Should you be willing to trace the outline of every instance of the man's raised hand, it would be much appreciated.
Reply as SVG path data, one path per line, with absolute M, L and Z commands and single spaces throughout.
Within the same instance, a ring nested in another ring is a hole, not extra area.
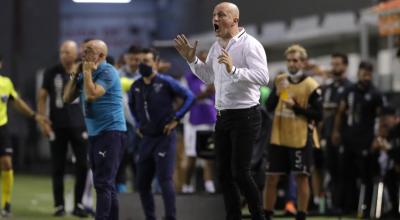
M 195 60 L 197 44 L 198 44 L 198 41 L 195 41 L 193 47 L 190 43 L 187 38 L 182 34 L 180 34 L 174 39 L 175 43 L 175 47 L 182 57 L 183 57 L 190 63 L 194 62 Z

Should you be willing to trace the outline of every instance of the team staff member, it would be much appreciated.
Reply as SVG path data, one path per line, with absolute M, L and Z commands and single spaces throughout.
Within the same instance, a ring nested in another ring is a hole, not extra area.
M 289 74 L 285 74 L 279 75 L 275 81 L 275 88 L 272 92 L 267 104 L 267 109 L 274 112 L 271 137 L 271 143 L 268 150 L 267 175 L 265 192 L 264 197 L 264 205 L 267 219 L 271 219 L 276 199 L 277 186 L 280 176 L 290 172 L 295 175 L 297 186 L 297 206 L 296 220 L 305 220 L 307 211 L 309 198 L 309 183 L 308 179 L 310 174 L 311 160 L 311 154 L 313 145 L 319 143 L 315 136 L 316 132 L 315 124 L 322 119 L 322 103 L 321 90 L 318 83 L 312 78 L 306 75 L 304 70 L 306 61 L 308 57 L 306 50 L 301 45 L 291 45 L 285 52 L 287 67 Z
M 348 80 L 346 75 L 348 66 L 348 58 L 346 54 L 340 53 L 333 53 L 331 56 L 331 71 L 330 71 L 332 82 L 323 87 L 323 119 L 321 123 L 321 149 L 325 149 L 326 168 L 331 178 L 330 191 L 332 195 L 332 199 L 334 208 L 339 207 L 340 196 L 344 186 L 341 179 L 338 176 L 340 146 L 333 145 L 331 140 L 334 124 L 334 119 L 344 92 L 351 86 L 351 82 Z M 323 158 L 318 158 L 323 162 Z
M 7 110 L 7 106 L 10 101 L 17 110 L 27 117 L 35 120 L 41 126 L 47 126 L 50 122 L 45 116 L 38 114 L 30 108 L 22 98 L 20 98 L 18 94 L 15 90 L 12 81 L 7 77 L 1 74 L 0 77 L 0 146 L 0 158 L 1 180 L 2 189 L 1 194 L 1 205 L 2 211 L 1 213 L 3 217 L 8 217 L 11 213 L 11 198 L 14 182 L 14 178 L 12 164 L 12 160 L 13 150 L 9 137 L 7 126 L 8 121 Z M 0 71 L 2 68 L 2 58 L 0 55 Z
M 175 194 L 173 180 L 173 175 L 176 151 L 176 134 L 174 130 L 178 124 L 179 121 L 190 108 L 194 102 L 194 95 L 187 89 L 180 85 L 178 81 L 169 76 L 159 74 L 157 70 L 157 66 L 159 59 L 157 52 L 153 49 L 143 49 L 143 61 L 139 66 L 139 72 L 143 77 L 134 82 L 129 93 L 130 99 L 130 107 L 132 114 L 137 121 L 138 132 L 142 138 L 139 149 L 137 153 L 137 185 L 145 215 L 147 220 L 156 220 L 155 213 L 154 201 L 151 189 L 151 184 L 155 174 L 160 185 L 165 209 L 165 220 L 176 220 Z M 179 109 L 175 112 L 173 108 L 174 99 L 178 97 L 184 98 L 184 102 Z
M 95 220 L 118 220 L 118 203 L 115 182 L 116 174 L 122 158 L 124 150 L 126 135 L 126 124 L 123 111 L 123 102 L 121 84 L 119 79 L 119 75 L 116 69 L 105 61 L 107 56 L 108 50 L 107 46 L 102 40 L 92 40 L 85 44 L 83 56 L 83 73 L 76 74 L 72 74 L 71 79 L 65 88 L 63 97 L 65 102 L 70 103 L 80 95 L 80 99 L 83 106 L 85 121 L 89 136 L 89 157 L 93 173 L 93 178 L 97 196 L 96 214 Z
M 253 149 L 261 127 L 261 115 L 259 106 L 260 94 L 260 86 L 267 85 L 269 80 L 266 55 L 263 46 L 253 37 L 245 32 L 244 28 L 239 27 L 239 8 L 233 3 L 224 2 L 215 6 L 212 21 L 215 33 L 218 39 L 211 47 L 205 64 L 195 56 L 196 52 L 197 40 L 193 47 L 183 35 L 178 35 L 175 40 L 177 50 L 189 63 L 193 73 L 208 85 L 214 83 L 216 94 L 215 105 L 218 111 L 218 115 L 215 130 L 216 160 L 219 179 L 224 197 L 227 219 L 241 219 L 240 192 L 242 192 L 248 203 L 251 215 L 253 220 L 264 220 L 260 193 L 251 174 L 251 160 Z
M 343 151 L 341 157 L 340 178 L 344 180 L 344 190 L 342 193 L 341 209 L 346 213 L 350 213 L 356 209 L 357 195 L 358 188 L 364 188 L 366 193 L 366 201 L 361 202 L 368 204 L 372 193 L 372 179 L 369 168 L 371 168 L 370 157 L 370 149 L 375 135 L 374 131 L 375 123 L 381 110 L 386 104 L 384 97 L 378 89 L 372 84 L 373 70 L 372 64 L 365 62 L 359 63 L 358 78 L 358 82 L 349 87 L 345 92 L 341 100 L 339 108 L 335 118 L 335 123 L 331 141 L 335 145 L 343 144 Z M 367 209 L 359 210 L 365 213 L 358 213 L 362 215 L 367 213 Z M 361 187 L 356 186 L 358 180 L 362 183 Z
M 65 168 L 69 143 L 70 143 L 76 160 L 75 165 L 75 173 L 76 179 L 74 191 L 75 195 L 74 209 L 72 214 L 79 217 L 88 217 L 88 214 L 84 211 L 82 203 L 82 198 L 85 185 L 87 170 L 87 152 L 88 144 L 87 139 L 88 137 L 84 123 L 82 111 L 79 105 L 79 99 L 77 99 L 71 104 L 64 103 L 62 95 L 65 86 L 69 80 L 69 73 L 73 72 L 76 65 L 76 61 L 78 54 L 77 44 L 73 41 L 64 41 L 60 48 L 60 63 L 45 71 L 42 86 L 39 92 L 38 107 L 38 112 L 43 115 L 47 114 L 47 100 L 50 99 L 50 119 L 52 124 L 43 130 L 44 135 L 49 138 L 51 147 L 52 169 L 52 180 L 54 204 L 56 209 L 54 213 L 55 216 L 65 216 L 64 181 Z

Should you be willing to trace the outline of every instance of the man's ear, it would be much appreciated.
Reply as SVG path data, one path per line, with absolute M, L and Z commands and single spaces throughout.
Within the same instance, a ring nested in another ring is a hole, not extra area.
M 153 69 L 157 71 L 158 71 L 158 69 L 160 62 L 158 58 L 157 60 L 154 64 Z
M 239 23 L 239 18 L 234 18 L 234 22 L 237 23 Z

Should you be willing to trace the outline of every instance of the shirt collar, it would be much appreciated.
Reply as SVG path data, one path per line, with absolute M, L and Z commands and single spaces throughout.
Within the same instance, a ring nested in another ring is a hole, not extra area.
M 244 28 L 243 27 L 239 27 L 239 33 L 238 33 L 233 37 L 230 39 L 227 45 L 227 48 L 231 47 L 228 45 L 233 45 L 231 44 L 238 42 L 245 33 L 246 33 Z M 218 40 L 219 45 L 222 47 L 223 43 L 222 44 L 222 40 L 220 37 Z
M 234 36 L 231 40 L 235 42 L 237 42 L 245 33 L 245 28 L 241 27 L 239 27 L 239 33 Z

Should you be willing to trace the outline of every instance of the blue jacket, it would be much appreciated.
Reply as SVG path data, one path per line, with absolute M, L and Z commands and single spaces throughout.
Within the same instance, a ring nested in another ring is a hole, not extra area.
M 134 82 L 128 94 L 129 96 L 129 104 L 130 110 L 137 123 L 137 126 L 144 135 L 151 136 L 155 136 L 162 135 L 164 127 L 167 123 L 171 122 L 174 118 L 181 119 L 185 113 L 189 111 L 195 100 L 193 93 L 188 89 L 184 87 L 176 80 L 169 76 L 165 75 L 157 74 L 149 85 L 145 85 L 143 78 L 140 78 Z M 180 97 L 184 99 L 184 102 L 177 111 L 174 111 L 173 103 L 176 97 Z

